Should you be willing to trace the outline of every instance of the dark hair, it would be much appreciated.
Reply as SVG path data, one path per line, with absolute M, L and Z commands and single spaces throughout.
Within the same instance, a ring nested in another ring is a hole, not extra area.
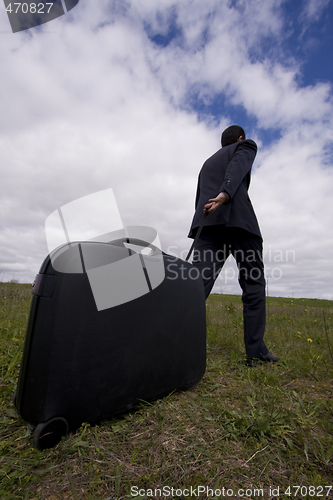
M 222 135 L 221 140 L 222 147 L 227 146 L 236 142 L 237 142 L 237 140 L 241 135 L 245 140 L 246 138 L 245 133 L 242 127 L 236 125 L 232 125 L 223 131 Z

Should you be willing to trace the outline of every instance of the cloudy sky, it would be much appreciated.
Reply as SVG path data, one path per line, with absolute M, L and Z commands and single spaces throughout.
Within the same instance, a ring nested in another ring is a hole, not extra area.
M 81 197 L 109 188 L 113 189 L 124 225 L 149 225 L 158 231 L 163 251 L 184 257 L 192 241 L 187 236 L 193 214 L 197 176 L 203 162 L 219 148 L 222 129 L 232 124 L 240 124 L 259 147 L 253 170 L 250 194 L 262 230 L 269 295 L 333 299 L 333 233 L 332 229 L 333 155 L 332 45 L 333 37 L 333 0 L 121 0 L 80 0 L 77 6 L 65 15 L 39 27 L 13 34 L 4 7 L 0 5 L 1 95 L 0 131 L 1 170 L 0 197 L 0 279 L 31 282 L 48 252 L 44 226 L 46 218 L 59 207 Z M 216 284 L 215 292 L 240 293 L 235 266 L 230 259 Z

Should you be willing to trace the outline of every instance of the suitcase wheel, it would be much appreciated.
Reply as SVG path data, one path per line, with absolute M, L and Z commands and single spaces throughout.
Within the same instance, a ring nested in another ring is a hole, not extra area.
M 56 446 L 60 441 L 62 437 L 68 435 L 69 427 L 67 421 L 61 417 L 56 417 L 46 421 L 48 422 L 39 423 L 36 427 L 33 434 L 33 444 L 37 449 L 42 450 Z

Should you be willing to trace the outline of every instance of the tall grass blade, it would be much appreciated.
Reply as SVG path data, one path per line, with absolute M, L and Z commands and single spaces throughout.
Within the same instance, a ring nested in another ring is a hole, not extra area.
M 327 340 L 330 354 L 332 363 L 333 363 L 333 357 L 331 348 L 329 340 L 327 328 L 325 314 L 323 309 L 322 311 L 324 320 L 324 324 L 326 335 Z

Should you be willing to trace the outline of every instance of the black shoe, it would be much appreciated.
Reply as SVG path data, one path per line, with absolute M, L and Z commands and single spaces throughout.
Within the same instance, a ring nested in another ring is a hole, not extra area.
M 278 357 L 268 352 L 265 355 L 261 354 L 258 356 L 247 356 L 247 363 L 245 363 L 249 366 L 254 366 L 262 364 L 269 362 L 276 362 L 280 359 Z
M 262 355 L 266 362 L 276 362 L 280 359 L 278 357 L 268 352 L 267 354 L 263 355 Z

